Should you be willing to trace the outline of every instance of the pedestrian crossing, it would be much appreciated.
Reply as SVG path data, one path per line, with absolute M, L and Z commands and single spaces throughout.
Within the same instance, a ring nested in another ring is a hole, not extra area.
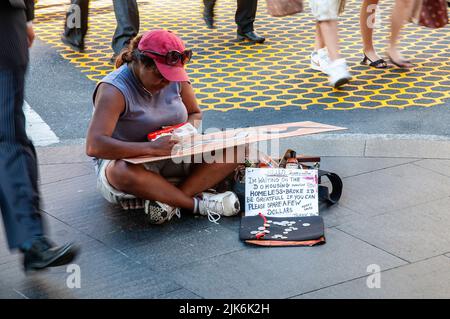
M 25 114 L 26 122 L 26 129 L 28 137 L 32 140 L 35 146 L 47 146 L 52 144 L 59 143 L 60 140 L 48 125 L 31 107 L 25 100 L 24 102 L 23 109 Z

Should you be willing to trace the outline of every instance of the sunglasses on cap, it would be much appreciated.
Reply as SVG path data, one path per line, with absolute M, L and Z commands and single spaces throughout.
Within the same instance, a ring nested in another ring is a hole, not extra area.
M 167 52 L 167 54 L 162 54 L 154 51 L 148 50 L 143 50 L 142 53 L 148 53 L 165 58 L 165 64 L 170 65 L 177 65 L 179 60 L 183 65 L 189 62 L 192 56 L 192 50 L 186 50 L 183 52 L 175 51 L 175 50 Z

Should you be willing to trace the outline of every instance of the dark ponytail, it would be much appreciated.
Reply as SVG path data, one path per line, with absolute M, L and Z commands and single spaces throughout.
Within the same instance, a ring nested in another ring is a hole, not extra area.
M 138 45 L 143 35 L 138 35 L 130 41 L 127 48 L 124 48 L 121 52 L 117 57 L 115 63 L 115 67 L 118 68 L 124 64 L 129 63 L 133 61 L 140 62 L 146 67 L 153 68 L 157 68 L 153 60 L 153 59 L 142 53 L 138 49 Z

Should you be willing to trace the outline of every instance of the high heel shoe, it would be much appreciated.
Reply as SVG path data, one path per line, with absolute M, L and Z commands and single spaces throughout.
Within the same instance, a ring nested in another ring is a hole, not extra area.
M 361 64 L 370 66 L 379 69 L 383 69 L 388 67 L 387 63 L 384 59 L 380 58 L 379 60 L 373 61 L 369 59 L 365 53 L 364 52 L 364 57 L 362 61 L 361 60 Z

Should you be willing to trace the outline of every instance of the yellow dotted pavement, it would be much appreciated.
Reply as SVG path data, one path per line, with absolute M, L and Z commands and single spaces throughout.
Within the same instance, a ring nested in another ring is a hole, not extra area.
M 202 110 L 228 111 L 238 109 L 251 111 L 261 108 L 280 109 L 293 106 L 303 110 L 310 109 L 340 110 L 390 108 L 403 109 L 410 107 L 447 107 L 450 103 L 450 27 L 439 29 L 430 29 L 408 24 L 403 33 L 402 48 L 405 55 L 413 60 L 415 67 L 410 70 L 394 68 L 379 70 L 360 65 L 362 50 L 359 28 L 360 0 L 350 0 L 340 23 L 340 34 L 341 52 L 351 67 L 353 81 L 341 90 L 334 90 L 328 85 L 326 76 L 310 68 L 310 54 L 314 44 L 315 25 L 306 2 L 305 12 L 291 17 L 275 18 L 267 15 L 265 1 L 259 0 L 258 12 L 255 25 L 256 31 L 267 38 L 266 43 L 253 45 L 235 41 L 236 27 L 234 21 L 236 0 L 218 0 L 216 8 L 217 29 L 210 30 L 205 27 L 201 16 L 202 0 L 140 0 L 139 4 L 141 31 L 157 28 L 165 28 L 176 32 L 194 52 L 194 57 L 188 68 Z M 109 60 L 112 54 L 111 40 L 116 24 L 111 0 L 91 0 L 88 34 L 86 40 L 86 49 L 84 53 L 75 52 L 61 43 L 60 38 L 69 1 L 53 0 L 40 0 L 37 5 L 35 25 L 37 37 L 54 47 L 66 59 L 93 81 L 98 81 L 114 68 Z M 375 33 L 375 43 L 380 54 L 384 52 L 389 36 L 389 17 L 393 0 L 382 1 L 379 9 L 381 18 Z

